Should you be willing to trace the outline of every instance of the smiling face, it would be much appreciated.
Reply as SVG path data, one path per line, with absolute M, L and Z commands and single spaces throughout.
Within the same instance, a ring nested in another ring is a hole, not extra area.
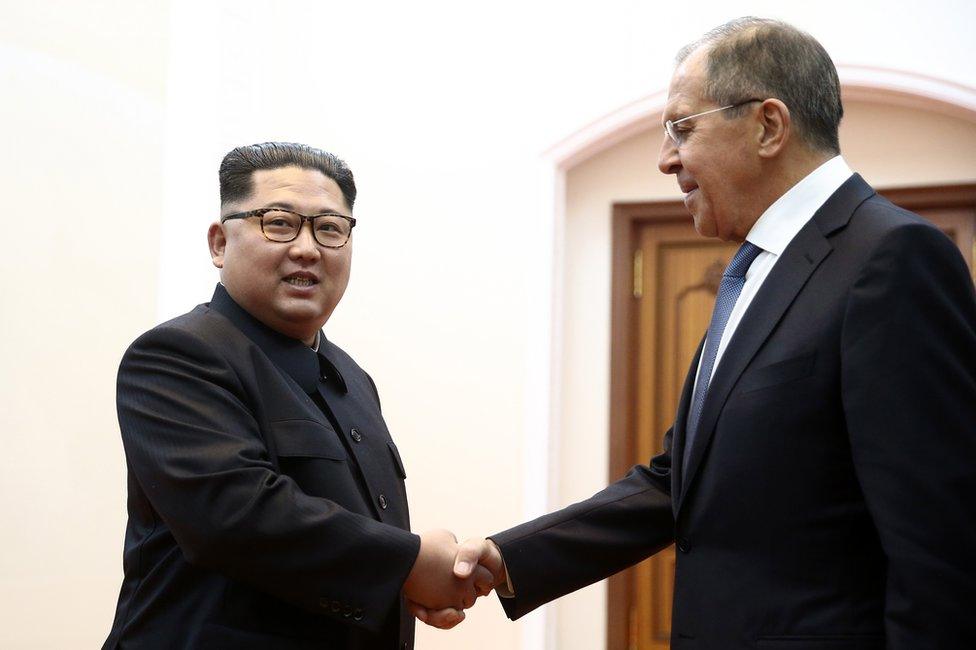
M 675 174 L 681 191 L 685 193 L 685 204 L 693 216 L 696 230 L 703 236 L 739 241 L 743 239 L 764 209 L 757 205 L 757 190 L 761 183 L 763 168 L 757 149 L 757 121 L 753 118 L 761 103 L 745 105 L 738 116 L 721 111 L 687 120 L 675 126 L 683 142 L 679 147 L 665 135 L 659 159 L 659 169 L 665 174 Z M 707 52 L 703 47 L 689 55 L 676 69 L 669 88 L 669 95 L 663 119 L 675 121 L 687 116 L 720 107 L 702 96 L 706 77 Z
M 316 243 L 309 224 L 304 224 L 297 239 L 286 243 L 268 241 L 262 232 L 258 217 L 212 224 L 208 234 L 213 264 L 219 268 L 221 281 L 232 298 L 255 318 L 282 334 L 313 344 L 317 332 L 329 318 L 345 291 L 350 276 L 352 239 L 341 248 L 326 248 Z M 275 169 L 255 171 L 251 177 L 253 190 L 247 199 L 222 206 L 222 215 L 268 207 L 281 207 L 308 215 L 332 212 L 351 215 L 338 184 L 320 171 L 289 166 Z

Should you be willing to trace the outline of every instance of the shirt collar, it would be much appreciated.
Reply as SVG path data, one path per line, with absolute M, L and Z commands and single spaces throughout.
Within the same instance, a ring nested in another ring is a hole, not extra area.
M 853 173 L 842 157 L 838 155 L 825 162 L 782 195 L 761 215 L 748 234 L 746 240 L 765 250 L 779 256 L 796 235 L 826 201 Z
M 307 393 L 315 393 L 320 378 L 335 378 L 341 392 L 347 393 L 346 385 L 334 361 L 327 356 L 327 352 L 333 346 L 323 345 L 327 340 L 321 331 L 317 333 L 315 350 L 301 341 L 284 335 L 269 327 L 257 319 L 235 302 L 223 285 L 218 283 L 210 303 L 209 307 L 225 317 L 256 345 L 278 367 L 290 376 Z

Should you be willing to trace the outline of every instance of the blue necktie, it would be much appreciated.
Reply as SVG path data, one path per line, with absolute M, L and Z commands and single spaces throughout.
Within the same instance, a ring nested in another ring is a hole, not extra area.
M 723 275 L 717 296 L 701 359 L 697 382 L 689 412 L 683 454 L 683 472 L 686 472 L 689 456 L 697 431 L 696 431 L 708 390 L 721 339 L 731 313 L 745 283 L 745 274 L 755 259 L 763 250 L 746 240 L 733 257 Z

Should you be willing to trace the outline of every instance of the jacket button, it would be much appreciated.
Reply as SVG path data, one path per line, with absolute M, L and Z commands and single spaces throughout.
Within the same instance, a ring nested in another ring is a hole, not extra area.
M 329 609 L 330 605 L 330 601 L 326 598 L 320 598 L 318 602 L 319 602 L 320 607 L 324 609 Z
M 388 508 L 388 503 L 387 499 L 383 493 L 378 496 L 378 503 L 380 508 L 384 510 Z
M 338 614 L 341 610 L 342 606 L 340 602 L 336 600 L 335 600 L 330 603 L 330 608 L 332 612 Z
M 354 620 L 359 621 L 363 619 L 364 615 L 364 611 L 362 608 L 358 608 L 354 611 L 353 616 Z
M 354 441 L 358 443 L 362 441 L 362 436 L 358 430 L 354 428 L 352 428 L 350 434 L 351 436 Z
M 679 551 L 686 554 L 690 551 L 691 547 L 690 541 L 686 538 L 682 537 L 677 540 L 677 547 Z

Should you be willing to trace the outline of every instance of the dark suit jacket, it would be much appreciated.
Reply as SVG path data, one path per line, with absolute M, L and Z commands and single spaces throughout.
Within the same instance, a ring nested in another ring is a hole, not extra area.
M 858 175 L 836 191 L 784 251 L 740 323 L 712 379 L 687 468 L 679 467 L 697 358 L 688 373 L 674 426 L 666 435 L 664 453 L 588 500 L 492 537 L 501 547 L 517 596 L 502 603 L 512 618 L 637 562 L 676 540 L 677 552 L 671 647 L 722 650 L 777 648 L 796 650 L 960 650 L 976 646 L 976 430 L 976 303 L 972 281 L 956 247 L 932 225 L 877 196 Z
M 219 284 L 211 302 L 142 335 L 125 353 L 118 376 L 118 413 L 128 468 L 128 521 L 125 539 L 123 581 L 113 628 L 103 647 L 147 648 L 328 649 L 396 650 L 413 646 L 413 621 L 401 603 L 401 587 L 419 551 L 419 538 L 410 533 L 402 462 L 381 415 L 378 397 L 370 378 L 347 354 L 321 337 L 319 355 L 300 342 L 278 334 L 247 314 Z

